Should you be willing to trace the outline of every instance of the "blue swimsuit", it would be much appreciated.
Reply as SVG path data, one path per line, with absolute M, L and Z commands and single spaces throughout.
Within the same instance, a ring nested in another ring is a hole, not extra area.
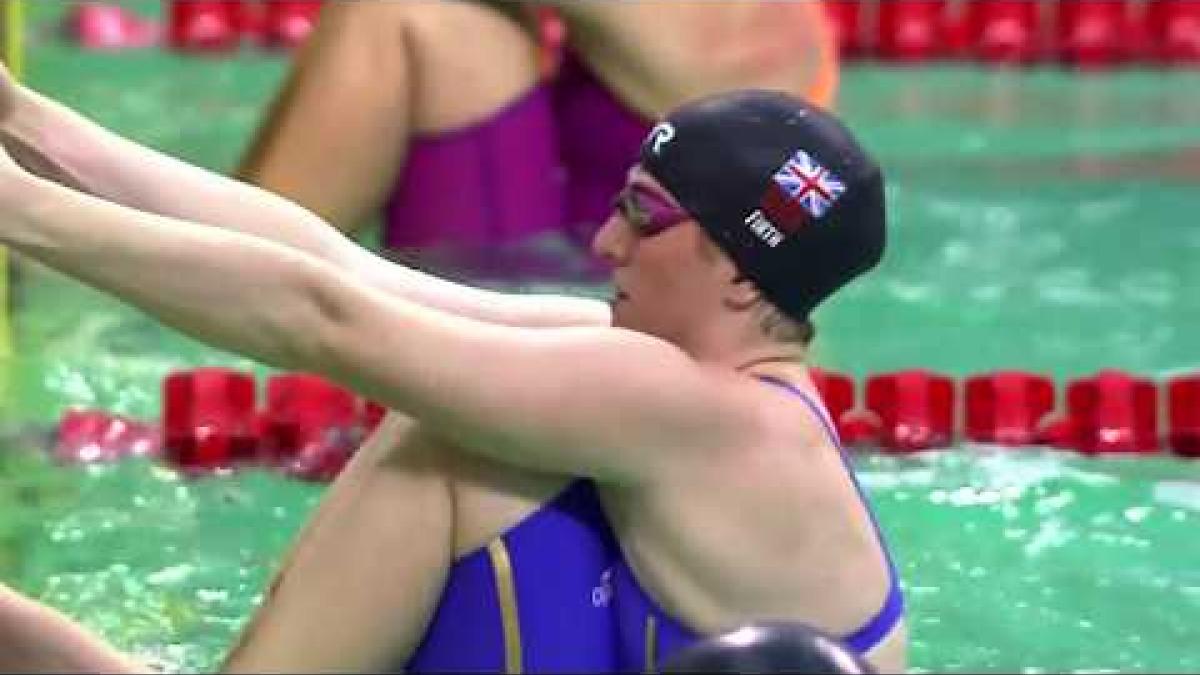
M 486 547 L 459 559 L 452 567 L 440 602 L 422 642 L 405 667 L 405 672 L 468 672 L 511 673 L 616 672 L 615 617 L 611 607 L 610 575 L 620 552 L 590 480 L 575 480 L 558 495 Z
M 443 594 L 422 642 L 404 668 L 408 672 L 654 672 L 667 656 L 704 638 L 664 612 L 638 583 L 621 551 L 591 480 L 574 480 L 561 493 L 487 546 L 460 559 L 452 566 Z M 903 617 L 903 600 L 892 558 L 884 545 L 889 567 L 889 592 L 883 608 L 865 626 L 843 638 L 852 649 L 864 654 L 878 644 Z M 822 422 L 833 443 L 841 446 L 821 407 L 790 385 L 778 380 L 762 378 L 798 396 Z

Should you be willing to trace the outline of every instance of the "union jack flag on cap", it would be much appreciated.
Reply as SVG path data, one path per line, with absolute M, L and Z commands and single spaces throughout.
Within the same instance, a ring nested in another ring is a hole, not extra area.
M 819 163 L 806 151 L 798 150 L 772 175 L 772 181 L 761 205 L 764 212 L 771 221 L 786 232 L 794 232 L 809 220 L 822 218 L 846 191 L 846 185 L 841 179 Z

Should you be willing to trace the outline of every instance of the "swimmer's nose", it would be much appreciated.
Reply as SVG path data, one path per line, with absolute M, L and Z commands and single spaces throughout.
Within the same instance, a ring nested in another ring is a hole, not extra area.
M 620 267 L 628 257 L 629 241 L 628 226 L 615 209 L 613 212 L 597 231 L 592 240 L 592 253 L 612 267 Z

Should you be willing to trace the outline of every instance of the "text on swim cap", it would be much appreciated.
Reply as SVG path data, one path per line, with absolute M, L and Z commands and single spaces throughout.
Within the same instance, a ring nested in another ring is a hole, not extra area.
M 744 222 L 755 235 L 769 247 L 773 248 L 778 246 L 784 239 L 784 235 L 764 214 L 761 210 L 757 209 L 744 219 Z
M 662 146 L 674 139 L 676 131 L 673 125 L 664 121 L 655 126 L 650 133 L 650 142 L 652 151 L 656 156 L 661 153 Z

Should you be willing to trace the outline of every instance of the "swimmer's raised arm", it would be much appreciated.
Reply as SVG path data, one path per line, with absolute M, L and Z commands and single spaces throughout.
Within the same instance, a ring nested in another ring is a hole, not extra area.
M 0 156 L 1 243 L 124 300 L 199 339 L 277 367 L 319 373 L 446 432 L 449 438 L 512 463 L 568 474 L 603 475 L 614 481 L 649 479 L 683 450 L 734 447 L 755 420 L 729 404 L 734 396 L 677 347 L 647 335 L 603 326 L 537 330 L 488 324 L 430 309 L 380 292 L 308 254 L 262 239 L 137 211 L 31 176 Z
M 386 260 L 354 243 L 311 212 L 269 191 L 202 169 L 133 142 L 107 130 L 66 107 L 14 82 L 0 65 L 0 140 L 23 165 L 50 179 L 136 209 L 265 238 L 313 254 L 377 288 L 418 303 L 488 322 L 523 326 L 606 325 L 610 319 L 607 305 L 599 301 L 550 295 L 530 296 L 499 293 L 450 282 Z

